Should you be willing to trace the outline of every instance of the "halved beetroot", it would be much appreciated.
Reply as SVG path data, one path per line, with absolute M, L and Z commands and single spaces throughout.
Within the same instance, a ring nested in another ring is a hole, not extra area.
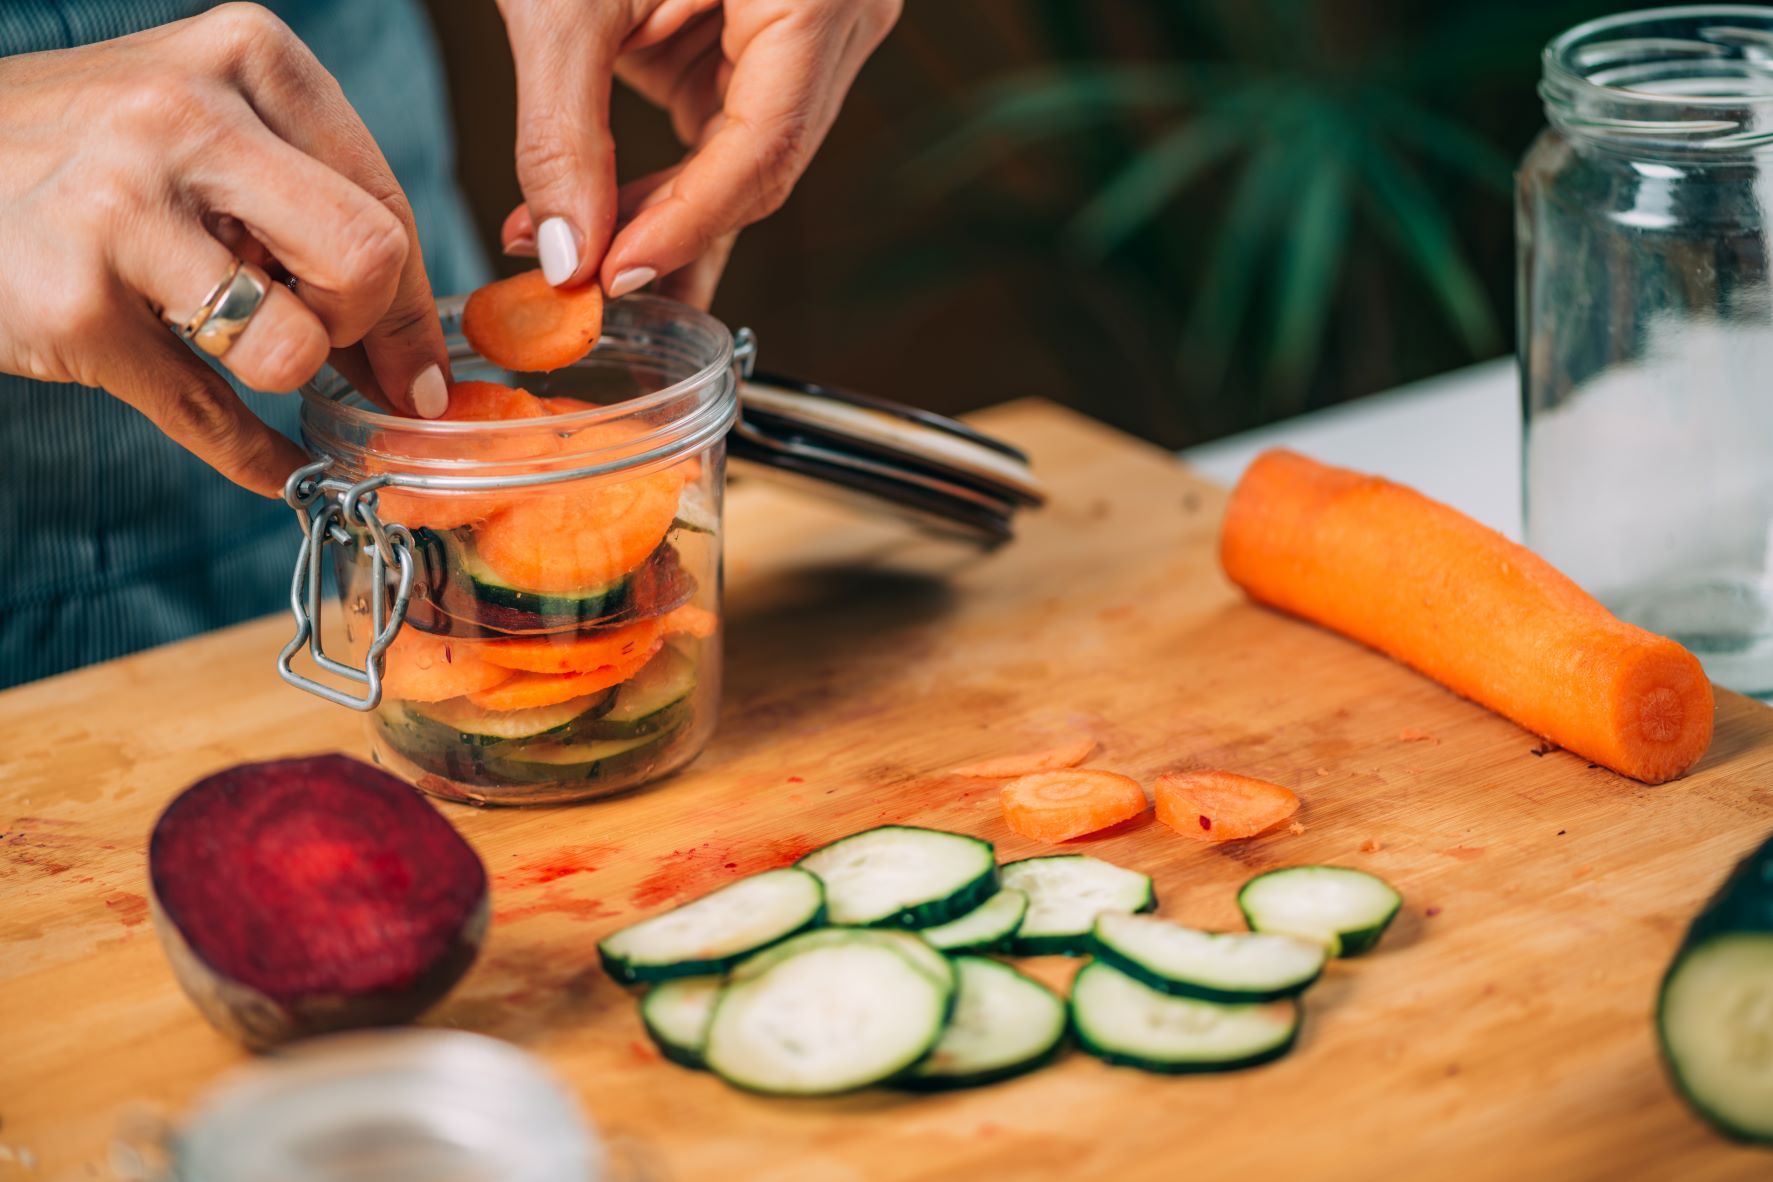
M 341 754 L 244 764 L 202 779 L 177 796 L 157 821 L 149 845 L 150 899 L 157 931 L 181 985 L 213 1025 L 256 1049 L 324 1031 L 409 1022 L 443 997 L 472 964 L 488 927 L 489 897 L 485 868 L 471 847 L 417 791 L 384 771 Z

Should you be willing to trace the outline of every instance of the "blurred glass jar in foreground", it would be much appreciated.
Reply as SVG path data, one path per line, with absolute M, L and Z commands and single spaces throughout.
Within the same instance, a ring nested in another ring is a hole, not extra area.
M 404 622 L 386 649 L 381 701 L 369 716 L 375 759 L 435 795 L 477 803 L 547 803 L 610 795 L 658 778 L 693 760 L 713 730 L 719 694 L 723 440 L 736 408 L 732 339 L 712 317 L 669 301 L 640 296 L 610 304 L 598 347 L 575 366 L 549 374 L 509 374 L 476 357 L 458 334 L 460 301 L 441 304 L 456 380 L 450 422 L 398 418 L 378 412 L 337 375 L 304 391 L 303 438 L 339 486 L 389 472 L 396 482 L 375 492 L 374 510 L 383 526 L 406 528 L 415 571 Z M 350 516 L 353 543 L 329 545 L 354 660 L 361 668 L 377 626 L 375 549 L 359 519 Z M 470 487 L 419 486 L 419 480 L 467 477 Z
M 1773 312 L 1765 206 L 1773 196 L 1773 8 L 1701 5 L 1607 17 L 1572 29 L 1546 48 L 1541 91 L 1550 123 L 1522 162 L 1518 191 L 1520 357 L 1524 391 L 1526 542 L 1625 618 L 1689 646 L 1719 684 L 1751 693 L 1773 693 Z

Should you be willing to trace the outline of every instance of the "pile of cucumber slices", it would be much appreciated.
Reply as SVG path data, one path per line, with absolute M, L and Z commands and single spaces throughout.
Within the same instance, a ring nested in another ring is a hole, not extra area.
M 896 825 L 866 830 L 819 848 L 792 866 L 756 874 L 611 935 L 598 946 L 606 969 L 620 982 L 651 985 L 640 1004 L 645 1027 L 666 1058 L 712 1071 L 738 1088 L 773 1095 L 830 1095 L 882 1083 L 921 1089 L 977 1085 L 1023 1073 L 1052 1059 L 1070 1030 L 1083 1050 L 1107 1061 L 1165 1073 L 1231 1070 L 1270 1061 L 1291 1048 L 1299 1027 L 1298 995 L 1316 980 L 1330 957 L 1362 952 L 1376 942 L 1402 903 L 1397 891 L 1375 876 L 1340 867 L 1308 866 L 1272 871 L 1250 880 L 1238 895 L 1251 932 L 1205 933 L 1148 914 L 1157 904 L 1151 878 L 1084 854 L 1037 857 L 998 866 L 991 843 L 961 834 Z M 992 954 L 1094 956 L 1074 978 L 1069 1002 Z

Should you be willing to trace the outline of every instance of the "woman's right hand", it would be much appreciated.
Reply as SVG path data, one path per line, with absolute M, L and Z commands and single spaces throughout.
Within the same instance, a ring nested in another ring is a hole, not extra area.
M 38 379 L 101 387 L 139 409 L 171 437 L 237 483 L 271 497 L 306 456 L 242 405 L 229 386 L 166 326 L 185 323 L 226 275 L 237 254 L 253 262 L 268 254 L 296 280 L 290 287 L 275 283 L 221 361 L 246 385 L 263 390 L 292 391 L 339 349 L 338 363 L 397 409 L 434 417 L 446 408 L 447 356 L 408 206 L 380 151 L 330 75 L 280 20 L 255 4 L 228 4 L 194 18 L 89 47 L 0 58 L 0 369 Z

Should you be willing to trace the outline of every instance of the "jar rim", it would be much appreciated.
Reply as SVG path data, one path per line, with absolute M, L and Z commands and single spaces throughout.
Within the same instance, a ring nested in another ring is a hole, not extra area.
M 1574 26 L 1549 42 L 1543 52 L 1540 92 L 1552 123 L 1594 138 L 1714 151 L 1747 150 L 1773 142 L 1773 10 L 1765 5 L 1707 4 L 1661 7 L 1607 15 Z M 1694 84 L 1691 90 L 1648 84 L 1684 81 Z M 1694 73 L 1692 66 L 1707 67 L 1706 73 Z
M 479 439 L 510 439 L 539 431 L 577 433 L 601 424 L 642 420 L 687 402 L 651 431 L 601 446 L 583 447 L 546 460 L 526 460 L 522 467 L 541 473 L 567 466 L 555 479 L 625 470 L 677 458 L 723 437 L 737 416 L 733 333 L 712 314 L 660 296 L 637 294 L 606 304 L 604 330 L 597 347 L 605 347 L 632 328 L 641 344 L 656 340 L 646 323 L 685 330 L 700 337 L 696 368 L 678 380 L 630 399 L 537 418 L 483 421 L 444 421 L 403 416 L 343 401 L 356 387 L 330 366 L 301 387 L 303 434 L 314 447 L 326 456 L 357 452 L 396 462 L 403 472 L 441 474 L 397 476 L 392 483 L 439 488 L 495 487 L 507 479 L 514 461 L 433 455 L 369 446 L 368 440 L 435 440 L 472 436 Z M 436 300 L 453 363 L 479 357 L 458 332 L 465 295 Z M 490 469 L 499 474 L 478 477 L 470 474 Z

